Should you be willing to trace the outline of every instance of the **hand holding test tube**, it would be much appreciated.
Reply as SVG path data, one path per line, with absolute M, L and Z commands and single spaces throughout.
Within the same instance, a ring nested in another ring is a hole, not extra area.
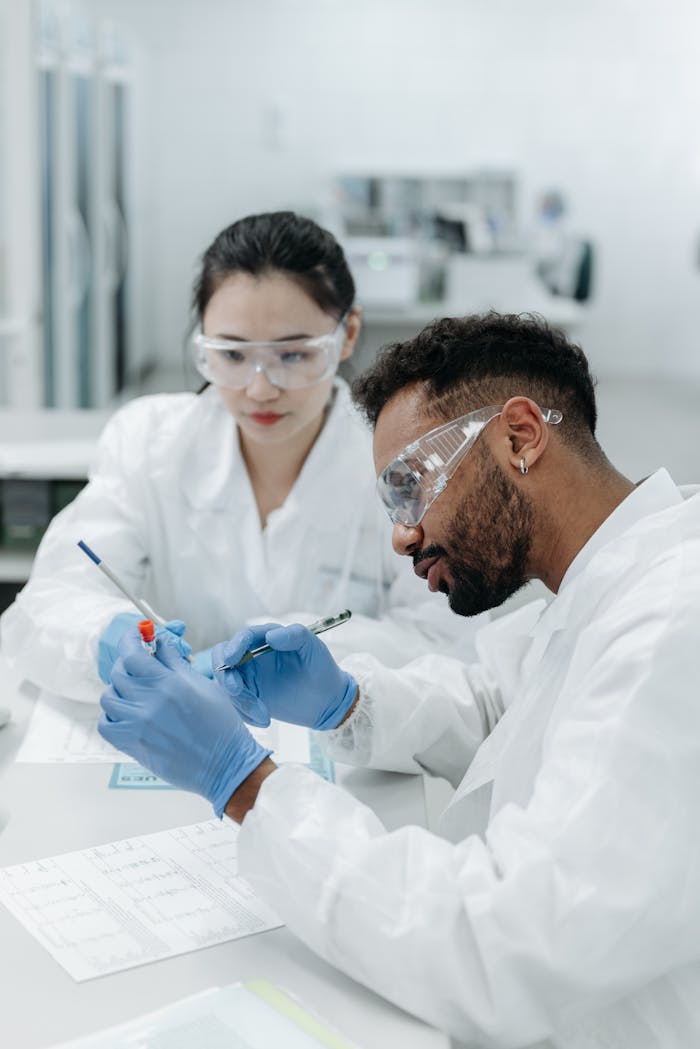
M 154 655 L 156 651 L 156 646 L 154 626 L 153 620 L 148 619 L 138 622 L 138 629 L 141 636 L 142 645 L 145 650 Z
M 176 621 L 167 621 L 155 612 L 145 600 L 132 594 L 115 572 L 81 539 L 77 544 L 86 555 L 138 610 L 147 620 L 156 624 L 160 630 L 168 630 L 178 640 L 182 656 L 191 662 L 191 648 L 181 637 L 185 627 L 184 623 Z M 109 643 L 105 643 L 105 636 L 120 616 L 116 616 L 100 640 L 98 648 L 98 671 L 103 682 L 109 682 L 112 665 L 116 657 L 116 639 L 111 637 Z

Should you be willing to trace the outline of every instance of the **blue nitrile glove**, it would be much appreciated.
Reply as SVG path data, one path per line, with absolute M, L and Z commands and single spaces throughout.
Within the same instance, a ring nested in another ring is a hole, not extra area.
M 106 684 L 110 683 L 112 668 L 119 654 L 119 643 L 123 634 L 129 629 L 137 626 L 145 617 L 137 613 L 120 613 L 113 618 L 101 636 L 98 643 L 98 673 L 101 680 Z M 183 656 L 191 655 L 192 647 L 181 638 L 186 629 L 186 624 L 180 620 L 171 620 L 166 623 L 165 627 L 155 626 L 156 637 L 166 632 L 175 636 L 179 650 Z
M 100 734 L 113 745 L 159 776 L 177 787 L 200 794 L 210 801 L 219 817 L 236 789 L 271 752 L 256 741 L 247 728 L 224 690 L 192 669 L 190 663 L 180 655 L 175 638 L 168 637 L 165 631 L 158 637 L 155 656 L 144 650 L 137 630 L 129 630 L 120 642 L 120 656 L 112 671 L 112 682 L 102 695 L 101 703 L 104 713 L 97 724 Z
M 228 641 L 217 645 L 212 650 L 213 667 L 236 664 L 247 651 L 267 643 L 275 650 L 262 654 L 234 669 L 215 673 L 215 677 L 224 687 L 245 720 L 254 725 L 266 726 L 272 718 L 321 730 L 331 729 L 338 726 L 353 703 L 358 689 L 355 679 L 339 667 L 322 641 L 304 626 L 296 624 L 286 627 L 268 623 L 263 625 L 244 628 Z
M 192 657 L 191 662 L 191 667 L 203 676 L 213 679 L 214 673 L 212 663 L 212 648 L 197 651 Z

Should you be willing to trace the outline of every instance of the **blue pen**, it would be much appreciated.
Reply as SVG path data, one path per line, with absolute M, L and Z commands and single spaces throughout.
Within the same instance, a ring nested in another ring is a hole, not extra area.
M 102 559 L 98 557 L 90 547 L 81 539 L 77 544 L 83 551 L 93 562 L 117 587 L 124 595 L 143 614 L 145 618 L 150 619 L 162 627 L 166 626 L 166 622 L 161 616 L 157 615 L 151 607 L 144 600 L 133 595 L 124 584 L 106 564 Z

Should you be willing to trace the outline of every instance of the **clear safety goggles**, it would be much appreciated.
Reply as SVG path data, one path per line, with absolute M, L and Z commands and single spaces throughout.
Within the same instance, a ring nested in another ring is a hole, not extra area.
M 285 389 L 297 389 L 315 385 L 329 378 L 335 373 L 346 336 L 344 317 L 334 331 L 317 337 L 265 342 L 252 342 L 207 336 L 201 333 L 195 335 L 192 340 L 195 365 L 202 376 L 216 386 L 237 390 L 248 388 L 257 373 L 262 372 L 272 385 Z
M 433 429 L 408 446 L 384 468 L 377 481 L 378 494 L 392 522 L 411 527 L 418 525 L 429 508 L 442 492 L 486 425 L 502 412 L 504 405 L 484 407 Z M 554 409 L 540 409 L 544 422 L 557 425 L 562 420 L 562 413 Z

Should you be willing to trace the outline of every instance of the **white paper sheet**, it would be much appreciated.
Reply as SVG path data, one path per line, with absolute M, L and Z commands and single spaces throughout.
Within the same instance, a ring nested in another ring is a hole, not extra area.
M 99 706 L 70 700 L 60 696 L 42 693 L 38 699 L 28 728 L 16 758 L 17 763 L 99 763 L 112 764 L 121 760 L 122 755 L 97 733 L 97 722 L 101 711 Z
M 150 835 L 122 840 L 93 848 L 0 869 L 0 900 L 77 982 L 273 928 L 282 924 L 274 913 L 253 895 L 251 888 L 237 875 L 237 827 L 229 821 L 212 820 Z
M 98 763 L 113 764 L 122 760 L 124 756 L 104 740 L 97 731 L 97 722 L 101 712 L 99 707 L 43 693 L 37 701 L 30 723 L 16 759 L 20 763 Z M 304 727 L 274 722 L 267 728 L 250 728 L 261 744 L 274 751 L 274 758 L 277 763 L 291 762 L 310 763 L 309 732 Z

